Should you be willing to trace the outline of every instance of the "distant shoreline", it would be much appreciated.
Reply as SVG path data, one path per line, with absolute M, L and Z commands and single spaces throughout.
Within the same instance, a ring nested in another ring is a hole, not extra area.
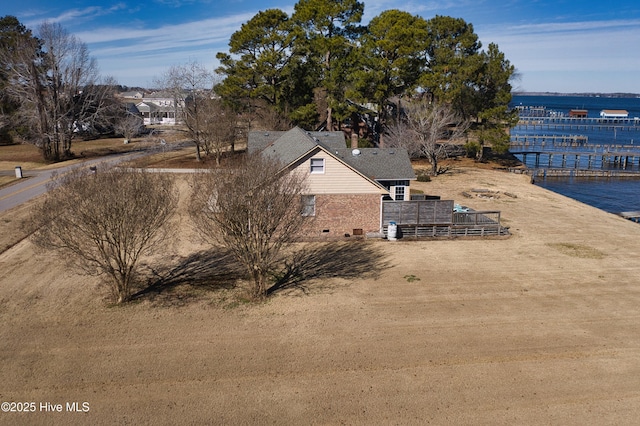
M 640 97 L 640 94 L 634 93 L 600 93 L 596 92 L 588 93 L 571 93 L 549 92 L 512 92 L 512 96 L 564 96 L 587 97 L 592 97 L 615 98 L 635 98 Z

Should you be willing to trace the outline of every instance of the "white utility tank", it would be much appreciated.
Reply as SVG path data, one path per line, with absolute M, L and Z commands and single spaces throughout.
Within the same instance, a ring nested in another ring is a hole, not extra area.
M 388 240 L 395 241 L 397 238 L 397 224 L 393 221 L 389 223 L 387 236 Z

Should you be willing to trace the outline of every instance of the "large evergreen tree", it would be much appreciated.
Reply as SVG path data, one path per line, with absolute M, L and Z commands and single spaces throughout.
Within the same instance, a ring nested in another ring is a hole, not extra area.
M 378 124 L 382 129 L 386 126 L 389 100 L 393 97 L 407 94 L 416 87 L 420 75 L 424 72 L 425 62 L 427 31 L 426 21 L 422 18 L 399 10 L 389 10 L 372 19 L 361 39 L 361 47 L 359 52 L 360 66 L 352 75 L 354 85 L 350 95 L 355 99 L 361 101 L 369 101 L 378 106 Z
M 227 79 L 216 89 L 220 95 L 239 99 L 259 99 L 276 108 L 282 109 L 286 100 L 281 98 L 281 94 L 287 68 L 294 58 L 293 45 L 296 33 L 286 13 L 277 9 L 270 9 L 259 13 L 242 26 L 240 30 L 232 34 L 230 41 L 230 53 L 240 57 L 234 60 L 230 54 L 218 53 L 217 57 L 222 62 L 218 72 L 226 75 Z
M 327 130 L 333 130 L 333 114 L 335 109 L 341 107 L 345 99 L 346 83 L 346 75 L 352 70 L 350 58 L 354 48 L 354 40 L 360 30 L 359 24 L 364 10 L 364 3 L 353 0 L 300 0 L 295 6 L 295 11 L 291 19 L 304 31 L 304 37 L 298 40 L 297 45 L 307 56 L 307 60 L 316 65 L 320 68 L 318 87 L 322 89 L 327 104 L 326 125 Z
M 457 111 L 465 116 L 465 103 L 477 69 L 480 63 L 479 51 L 482 45 L 473 30 L 473 26 L 462 19 L 445 16 L 436 16 L 428 21 L 428 70 L 422 76 L 421 85 L 436 101 L 452 104 Z

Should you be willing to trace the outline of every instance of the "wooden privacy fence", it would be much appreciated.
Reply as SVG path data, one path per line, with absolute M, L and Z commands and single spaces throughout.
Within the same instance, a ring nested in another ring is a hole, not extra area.
M 411 237 L 468 236 L 509 235 L 508 229 L 500 225 L 500 211 L 474 211 L 454 212 L 454 200 L 423 200 L 421 201 L 384 201 L 382 208 L 382 216 L 383 232 L 387 235 L 388 227 L 390 222 L 396 222 L 399 236 Z

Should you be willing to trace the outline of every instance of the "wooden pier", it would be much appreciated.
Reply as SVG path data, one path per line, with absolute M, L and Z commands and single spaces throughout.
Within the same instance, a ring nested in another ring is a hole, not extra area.
M 516 134 L 511 136 L 511 145 L 521 145 L 540 144 L 544 147 L 548 142 L 553 146 L 580 146 L 588 144 L 588 136 L 582 135 L 520 135 Z
M 605 152 L 597 153 L 585 151 L 531 151 L 527 150 L 519 151 L 511 150 L 512 155 L 522 155 L 522 162 L 526 165 L 528 156 L 535 156 L 534 167 L 538 168 L 542 166 L 550 167 L 554 167 L 554 158 L 560 158 L 560 168 L 567 168 L 571 163 L 575 169 L 583 168 L 587 169 L 610 167 L 626 170 L 636 167 L 640 170 L 640 152 Z M 581 167 L 583 158 L 586 159 L 585 167 Z
M 633 221 L 637 223 L 640 223 L 640 211 L 632 211 L 630 212 L 623 212 L 619 213 L 620 216 L 626 219 Z
M 601 169 L 587 169 L 565 168 L 530 168 L 526 169 L 516 168 L 510 168 L 509 171 L 513 173 L 530 175 L 533 183 L 537 178 L 544 179 L 549 177 L 560 178 L 612 178 L 621 179 L 625 178 L 630 179 L 636 179 L 640 178 L 640 173 L 636 171 L 616 170 L 611 169 L 607 170 Z
M 517 126 L 527 129 L 569 130 L 573 129 L 578 130 L 612 130 L 614 129 L 622 131 L 640 131 L 640 118 L 594 118 L 572 117 L 561 116 L 563 117 L 521 117 Z

